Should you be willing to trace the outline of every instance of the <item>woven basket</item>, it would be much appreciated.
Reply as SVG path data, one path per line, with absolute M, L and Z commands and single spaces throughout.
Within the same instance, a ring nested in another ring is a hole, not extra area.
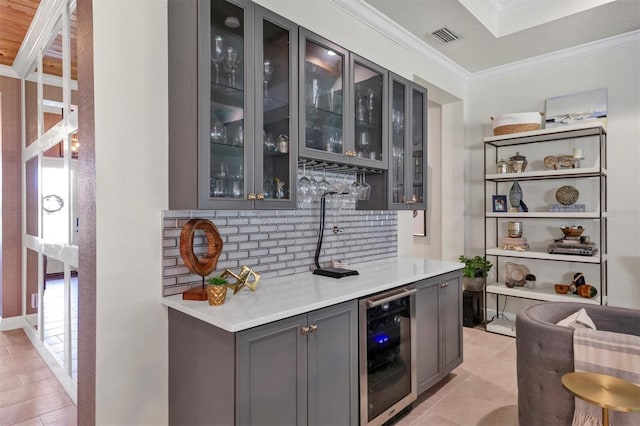
M 506 125 L 494 128 L 493 132 L 495 136 L 516 133 L 528 131 L 538 130 L 541 128 L 541 124 L 532 123 L 525 124 L 518 124 Z
M 493 124 L 493 132 L 495 136 L 528 131 L 537 130 L 541 129 L 541 113 L 537 112 L 525 112 L 523 113 L 515 113 L 505 114 L 495 117 L 491 117 Z

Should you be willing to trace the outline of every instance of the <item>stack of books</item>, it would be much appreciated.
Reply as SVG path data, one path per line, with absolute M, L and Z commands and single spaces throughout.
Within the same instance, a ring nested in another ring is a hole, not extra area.
M 527 251 L 529 248 L 526 238 L 522 237 L 517 238 L 509 237 L 502 237 L 502 243 L 501 248 L 504 250 Z
M 584 204 L 573 204 L 569 205 L 557 204 L 550 204 L 549 207 L 549 212 L 585 212 L 586 210 L 586 205 Z

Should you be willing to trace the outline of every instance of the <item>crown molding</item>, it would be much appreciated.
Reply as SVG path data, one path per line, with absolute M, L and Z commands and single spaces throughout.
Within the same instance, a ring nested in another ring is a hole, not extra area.
M 476 72 L 471 74 L 470 79 L 473 81 L 504 74 L 536 66 L 566 61 L 597 54 L 629 46 L 636 44 L 640 44 L 640 30 L 636 30 L 630 32 L 577 46 L 522 60 L 481 71 Z
M 465 82 L 468 82 L 471 74 L 465 69 L 426 43 L 368 4 L 361 0 L 329 0 L 329 2 L 339 7 L 374 30 L 403 47 L 422 55 L 433 61 Z
M 0 65 L 0 76 L 19 79 L 20 78 L 16 72 L 13 67 L 5 65 Z

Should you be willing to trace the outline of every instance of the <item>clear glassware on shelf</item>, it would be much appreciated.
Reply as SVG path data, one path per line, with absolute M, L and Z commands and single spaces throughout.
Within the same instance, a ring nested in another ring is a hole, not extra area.
M 211 58 L 215 68 L 215 83 L 218 84 L 219 82 L 219 68 L 223 61 L 224 57 L 224 49 L 223 45 L 224 41 L 223 37 L 217 34 L 214 38 L 214 43 Z
M 374 93 L 372 89 L 368 89 L 367 99 L 367 103 L 368 115 L 369 123 L 372 124 L 374 120 L 373 113 L 374 115 L 375 103 L 375 97 Z
M 271 60 L 267 59 L 265 59 L 263 65 L 263 75 L 264 93 L 264 97 L 267 98 L 268 96 L 268 84 L 273 76 L 274 68 L 271 62 Z
M 228 47 L 225 53 L 224 58 L 224 67 L 227 72 L 228 76 L 228 82 L 230 87 L 235 87 L 235 76 L 238 65 L 240 61 L 240 57 L 237 51 L 232 47 Z

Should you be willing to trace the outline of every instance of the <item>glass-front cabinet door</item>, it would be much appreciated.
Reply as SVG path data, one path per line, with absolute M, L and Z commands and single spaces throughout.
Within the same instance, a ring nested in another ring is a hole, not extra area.
M 297 88 L 295 74 L 297 67 L 297 25 L 249 1 L 243 0 L 228 1 L 200 2 L 201 30 L 199 71 L 200 89 L 199 122 L 201 145 L 199 156 L 201 174 L 199 208 L 233 209 L 264 208 L 295 208 L 297 148 Z
M 251 76 L 254 68 L 253 43 L 253 5 L 249 2 L 216 1 L 200 3 L 202 24 L 199 68 L 200 78 L 200 124 L 202 149 L 200 155 L 201 178 L 200 208 L 251 208 L 248 195 L 253 187 L 253 168 L 250 156 L 254 138 L 247 138 L 243 129 L 253 129 L 253 100 L 252 95 L 254 80 Z
M 412 152 L 409 168 L 411 185 L 409 189 L 408 199 L 413 205 L 408 207 L 411 209 L 426 209 L 426 161 L 427 139 L 427 96 L 426 89 L 412 84 L 411 91 L 411 122 L 410 141 Z
M 369 61 L 351 53 L 350 79 L 351 101 L 350 117 L 353 125 L 350 129 L 351 140 L 353 144 L 352 150 L 355 154 L 350 163 L 356 165 L 380 168 L 386 168 L 388 163 L 387 132 L 388 95 L 387 80 L 388 72 L 383 68 Z
M 344 163 L 349 159 L 344 156 L 350 154 L 345 147 L 345 138 L 348 134 L 348 124 L 345 118 L 348 102 L 348 93 L 345 89 L 348 63 L 348 51 L 312 33 L 300 28 L 300 47 L 299 93 L 301 118 L 300 145 L 300 156 Z
M 395 75 L 390 75 L 390 83 L 391 112 L 389 116 L 389 165 L 388 169 L 389 205 L 392 210 L 417 210 L 426 209 L 426 170 L 427 127 L 426 108 L 427 94 L 425 89 L 405 79 Z
M 295 208 L 297 172 L 298 103 L 296 74 L 298 67 L 297 28 L 295 24 L 256 5 L 255 13 L 257 78 L 256 83 L 256 116 L 254 140 L 255 166 L 255 178 L 256 208 Z

